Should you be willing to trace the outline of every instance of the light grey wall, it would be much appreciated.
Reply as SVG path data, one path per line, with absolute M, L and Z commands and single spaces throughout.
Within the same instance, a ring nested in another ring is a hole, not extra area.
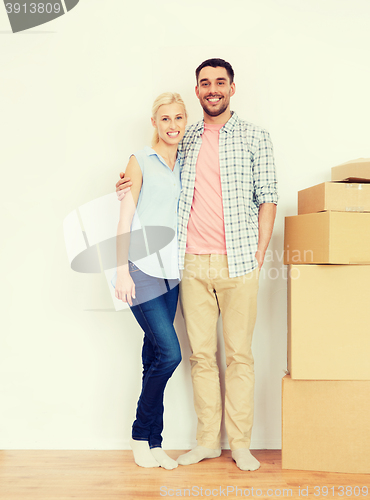
M 368 62 L 370 3 L 366 0 L 299 0 L 162 1 L 82 0 L 70 13 L 29 32 L 11 34 L 5 11 L 0 8 L 1 112 L 1 257 L 0 448 L 81 449 L 104 449 L 127 448 L 140 386 L 141 332 L 129 311 L 115 312 L 105 276 L 77 274 L 70 269 L 64 244 L 63 220 L 73 209 L 112 192 L 119 172 L 125 168 L 129 154 L 151 141 L 150 108 L 155 95 L 168 90 L 180 92 L 187 104 L 191 122 L 201 118 L 201 109 L 194 93 L 194 68 L 207 57 L 225 57 L 235 68 L 237 91 L 231 106 L 243 118 L 269 129 L 273 140 L 280 186 L 280 204 L 269 256 L 261 276 L 258 317 L 253 344 L 256 370 L 255 421 L 251 448 L 280 448 L 281 379 L 286 368 L 286 268 L 282 264 L 284 216 L 296 214 L 297 191 L 330 179 L 330 167 L 357 157 L 369 157 L 370 73 Z M 192 404 L 188 346 L 181 313 L 175 318 L 184 359 L 166 388 L 164 448 L 188 448 L 195 443 L 196 420 Z M 224 360 L 220 327 L 220 363 Z

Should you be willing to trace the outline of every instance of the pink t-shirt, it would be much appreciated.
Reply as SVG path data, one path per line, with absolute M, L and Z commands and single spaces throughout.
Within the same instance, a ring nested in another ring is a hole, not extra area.
M 202 143 L 198 157 L 196 167 L 196 175 L 193 200 L 188 223 L 186 253 L 201 254 L 226 254 L 226 248 L 222 197 L 219 158 L 219 132 L 224 124 L 204 124 L 204 132 L 202 136 Z

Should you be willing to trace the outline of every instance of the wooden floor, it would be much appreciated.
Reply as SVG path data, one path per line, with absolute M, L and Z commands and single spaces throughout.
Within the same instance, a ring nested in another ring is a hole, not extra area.
M 325 473 L 321 472 L 291 471 L 281 469 L 281 452 L 277 450 L 254 450 L 253 454 L 261 461 L 261 468 L 254 472 L 241 472 L 231 458 L 230 451 L 224 450 L 221 457 L 190 466 L 179 466 L 176 470 L 168 471 L 160 468 L 154 469 L 143 469 L 134 464 L 131 451 L 0 451 L 0 500 L 65 500 L 69 499 L 88 500 L 155 499 L 174 497 L 201 498 L 297 498 L 370 498 L 370 491 L 366 495 L 366 487 L 370 488 L 370 475 Z M 172 458 L 176 458 L 183 452 L 173 451 L 168 453 Z

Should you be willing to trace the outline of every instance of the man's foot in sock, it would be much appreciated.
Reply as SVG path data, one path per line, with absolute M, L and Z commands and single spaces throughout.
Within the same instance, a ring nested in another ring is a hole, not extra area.
M 155 459 L 150 450 L 148 442 L 146 441 L 131 439 L 130 441 L 130 445 L 133 451 L 135 463 L 140 466 L 147 468 L 159 467 L 159 463 Z
M 221 456 L 221 449 L 214 449 L 208 448 L 201 446 L 197 446 L 192 450 L 178 457 L 177 462 L 181 465 L 189 465 L 197 463 L 204 459 L 209 458 L 215 458 Z
M 232 451 L 232 457 L 236 464 L 238 468 L 244 471 L 252 471 L 257 470 L 260 466 L 259 462 L 250 452 L 248 448 L 243 448 Z
M 152 455 L 162 468 L 164 468 L 168 470 L 171 470 L 177 467 L 178 467 L 178 463 L 167 455 L 163 449 L 159 447 L 155 447 L 150 449 Z

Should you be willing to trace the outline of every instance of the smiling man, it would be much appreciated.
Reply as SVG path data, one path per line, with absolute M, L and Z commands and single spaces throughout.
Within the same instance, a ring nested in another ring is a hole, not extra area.
M 220 117 L 219 120 L 223 121 L 223 115 L 226 111 L 226 116 L 230 113 L 227 113 L 230 103 L 230 98 L 235 92 L 235 83 L 229 79 L 233 78 L 232 73 L 229 74 L 225 68 L 223 72 L 219 67 L 205 66 L 196 73 L 198 81 L 195 91 L 200 103 L 208 117 Z M 202 73 L 200 78 L 200 73 Z
M 203 109 L 203 119 L 188 128 L 179 147 L 179 152 L 183 166 L 181 175 L 182 189 L 178 211 L 179 266 L 183 273 L 180 289 L 181 302 L 192 354 L 190 359 L 195 409 L 198 417 L 197 436 L 197 447 L 177 459 L 180 465 L 189 465 L 205 459 L 218 457 L 221 453 L 221 429 L 222 407 L 219 373 L 216 357 L 217 351 L 217 321 L 221 312 L 227 366 L 225 377 L 225 423 L 233 459 L 241 470 L 257 470 L 261 464 L 249 451 L 253 419 L 254 389 L 254 365 L 251 346 L 257 311 L 257 298 L 259 274 L 272 233 L 276 213 L 277 195 L 277 184 L 272 145 L 268 131 L 238 118 L 237 113 L 230 111 L 230 99 L 235 93 L 234 72 L 230 64 L 222 59 L 208 59 L 196 69 L 196 94 Z M 116 185 L 117 191 L 126 187 L 122 179 Z

